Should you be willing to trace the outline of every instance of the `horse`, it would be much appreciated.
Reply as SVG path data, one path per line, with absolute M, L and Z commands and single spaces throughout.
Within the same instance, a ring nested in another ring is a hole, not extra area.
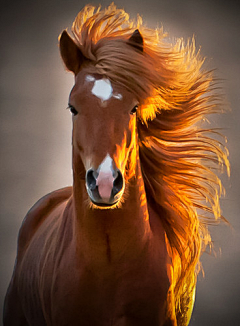
M 40 199 L 28 212 L 19 231 L 17 256 L 12 278 L 6 296 L 4 308 L 4 326 L 46 325 L 117 326 L 185 326 L 189 324 L 194 304 L 197 276 L 201 268 L 200 255 L 211 242 L 208 225 L 223 219 L 218 201 L 224 190 L 216 169 L 229 171 L 228 150 L 218 139 L 218 130 L 203 127 L 205 116 L 222 111 L 212 71 L 203 70 L 204 61 L 195 47 L 194 40 L 185 43 L 181 38 L 173 44 L 168 42 L 162 28 L 154 30 L 143 26 L 141 17 L 131 21 L 127 12 L 112 5 L 104 10 L 88 5 L 83 8 L 75 19 L 72 29 L 73 37 L 65 29 L 59 38 L 60 53 L 66 69 L 74 74 L 75 82 L 70 94 L 68 106 L 73 119 L 72 151 L 73 186 L 54 191 Z

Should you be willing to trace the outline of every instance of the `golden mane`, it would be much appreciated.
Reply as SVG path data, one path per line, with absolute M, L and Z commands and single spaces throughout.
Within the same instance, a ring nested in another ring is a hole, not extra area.
M 87 5 L 78 15 L 73 24 L 72 29 L 76 43 L 87 60 L 89 68 L 123 85 L 137 96 L 140 104 L 138 112 L 138 132 L 140 161 L 148 200 L 158 213 L 165 228 L 169 251 L 176 267 L 173 271 L 174 289 L 178 311 L 183 306 L 181 302 L 189 297 L 194 286 L 200 254 L 212 240 L 206 226 L 222 218 L 220 209 L 219 200 L 223 190 L 220 180 L 215 173 L 216 167 L 222 171 L 224 165 L 229 170 L 228 154 L 226 149 L 217 139 L 218 134 L 217 130 L 204 129 L 200 124 L 204 119 L 204 115 L 220 112 L 221 108 L 219 98 L 215 93 L 216 83 L 213 78 L 213 73 L 202 69 L 204 61 L 195 49 L 194 39 L 185 44 L 182 39 L 177 39 L 174 45 L 166 42 L 166 36 L 162 29 L 153 30 L 142 25 L 142 21 L 139 16 L 135 22 L 130 20 L 128 14 L 123 10 L 119 10 L 112 4 L 105 10 Z M 127 41 L 135 29 L 139 29 L 144 41 L 144 48 L 142 53 L 129 45 Z

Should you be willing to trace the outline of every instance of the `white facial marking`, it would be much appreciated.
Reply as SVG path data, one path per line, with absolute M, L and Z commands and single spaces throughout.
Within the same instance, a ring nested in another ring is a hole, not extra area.
M 95 81 L 95 78 L 93 76 L 89 75 L 87 75 L 85 79 L 87 82 Z
M 108 153 L 107 155 L 103 161 L 100 165 L 98 170 L 102 172 L 106 172 L 105 173 L 113 170 L 112 165 L 112 159 Z
M 111 158 L 108 153 L 107 155 L 103 161 L 100 165 L 98 169 L 98 175 L 96 181 L 96 185 L 98 186 L 98 190 L 99 194 L 103 201 L 108 202 L 111 196 L 112 191 L 113 187 L 114 178 L 113 175 L 112 158 Z
M 113 90 L 111 84 L 111 83 L 108 79 L 104 78 L 100 80 L 96 80 L 92 89 L 92 93 L 97 97 L 101 99 L 103 101 L 109 100 L 112 96 L 112 92 Z
M 119 100 L 122 100 L 123 96 L 122 98 L 122 94 L 118 93 L 118 94 L 113 95 L 113 97 Z

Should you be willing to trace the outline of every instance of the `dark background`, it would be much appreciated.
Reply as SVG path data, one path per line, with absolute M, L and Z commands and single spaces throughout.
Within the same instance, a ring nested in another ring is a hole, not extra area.
M 0 23 L 0 44 L 1 52 L 0 59 L 1 69 L 0 73 L 1 101 L 0 121 L 1 163 L 1 182 L 0 257 L 1 261 L 0 290 L 0 316 L 2 312 L 3 299 L 10 279 L 15 259 L 17 235 L 21 222 L 27 211 L 41 196 L 55 189 L 72 184 L 71 167 L 71 116 L 66 110 L 70 90 L 73 84 L 73 76 L 65 72 L 58 51 L 58 36 L 65 27 L 70 28 L 75 16 L 87 2 L 79 1 L 49 1 L 22 1 L 2 1 Z M 238 2 L 206 0 L 202 1 L 152 0 L 144 1 L 124 0 L 115 2 L 118 7 L 122 7 L 134 17 L 139 13 L 150 28 L 163 25 L 165 31 L 172 37 L 182 37 L 186 39 L 195 35 L 197 46 L 201 46 L 202 56 L 207 56 L 208 68 L 217 68 L 217 76 L 223 79 L 223 88 L 233 112 L 214 119 L 214 123 L 224 128 L 224 132 L 228 138 L 231 166 L 231 179 L 224 178 L 227 194 L 222 204 L 224 214 L 232 225 L 233 229 L 226 226 L 219 226 L 212 228 L 217 256 L 204 254 L 202 259 L 206 277 L 199 275 L 196 302 L 190 326 L 213 326 L 240 325 L 240 225 L 239 212 L 240 200 L 239 195 L 240 179 L 239 164 L 240 122 L 239 99 L 240 67 L 240 12 Z M 102 7 L 108 5 L 110 1 L 101 1 Z M 94 0 L 92 4 L 99 5 Z

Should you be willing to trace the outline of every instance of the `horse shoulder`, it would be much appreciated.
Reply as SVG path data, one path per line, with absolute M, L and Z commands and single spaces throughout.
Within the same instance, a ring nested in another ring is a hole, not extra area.
M 72 187 L 67 187 L 54 191 L 44 196 L 36 202 L 28 212 L 22 223 L 19 233 L 18 238 L 18 260 L 24 252 L 31 240 L 33 236 L 40 226 L 53 210 L 58 206 L 69 198 L 72 194 Z
M 39 200 L 37 202 L 28 212 L 24 220 L 20 229 L 18 239 L 18 244 L 17 257 L 13 273 L 7 292 L 5 299 L 3 313 L 3 320 L 4 326 L 23 326 L 28 325 L 26 319 L 22 310 L 22 305 L 19 297 L 17 280 L 18 268 L 21 263 L 22 257 L 30 241 L 34 234 L 41 224 L 51 212 L 56 207 L 71 196 L 72 192 L 72 187 L 67 187 L 53 192 L 46 195 Z

